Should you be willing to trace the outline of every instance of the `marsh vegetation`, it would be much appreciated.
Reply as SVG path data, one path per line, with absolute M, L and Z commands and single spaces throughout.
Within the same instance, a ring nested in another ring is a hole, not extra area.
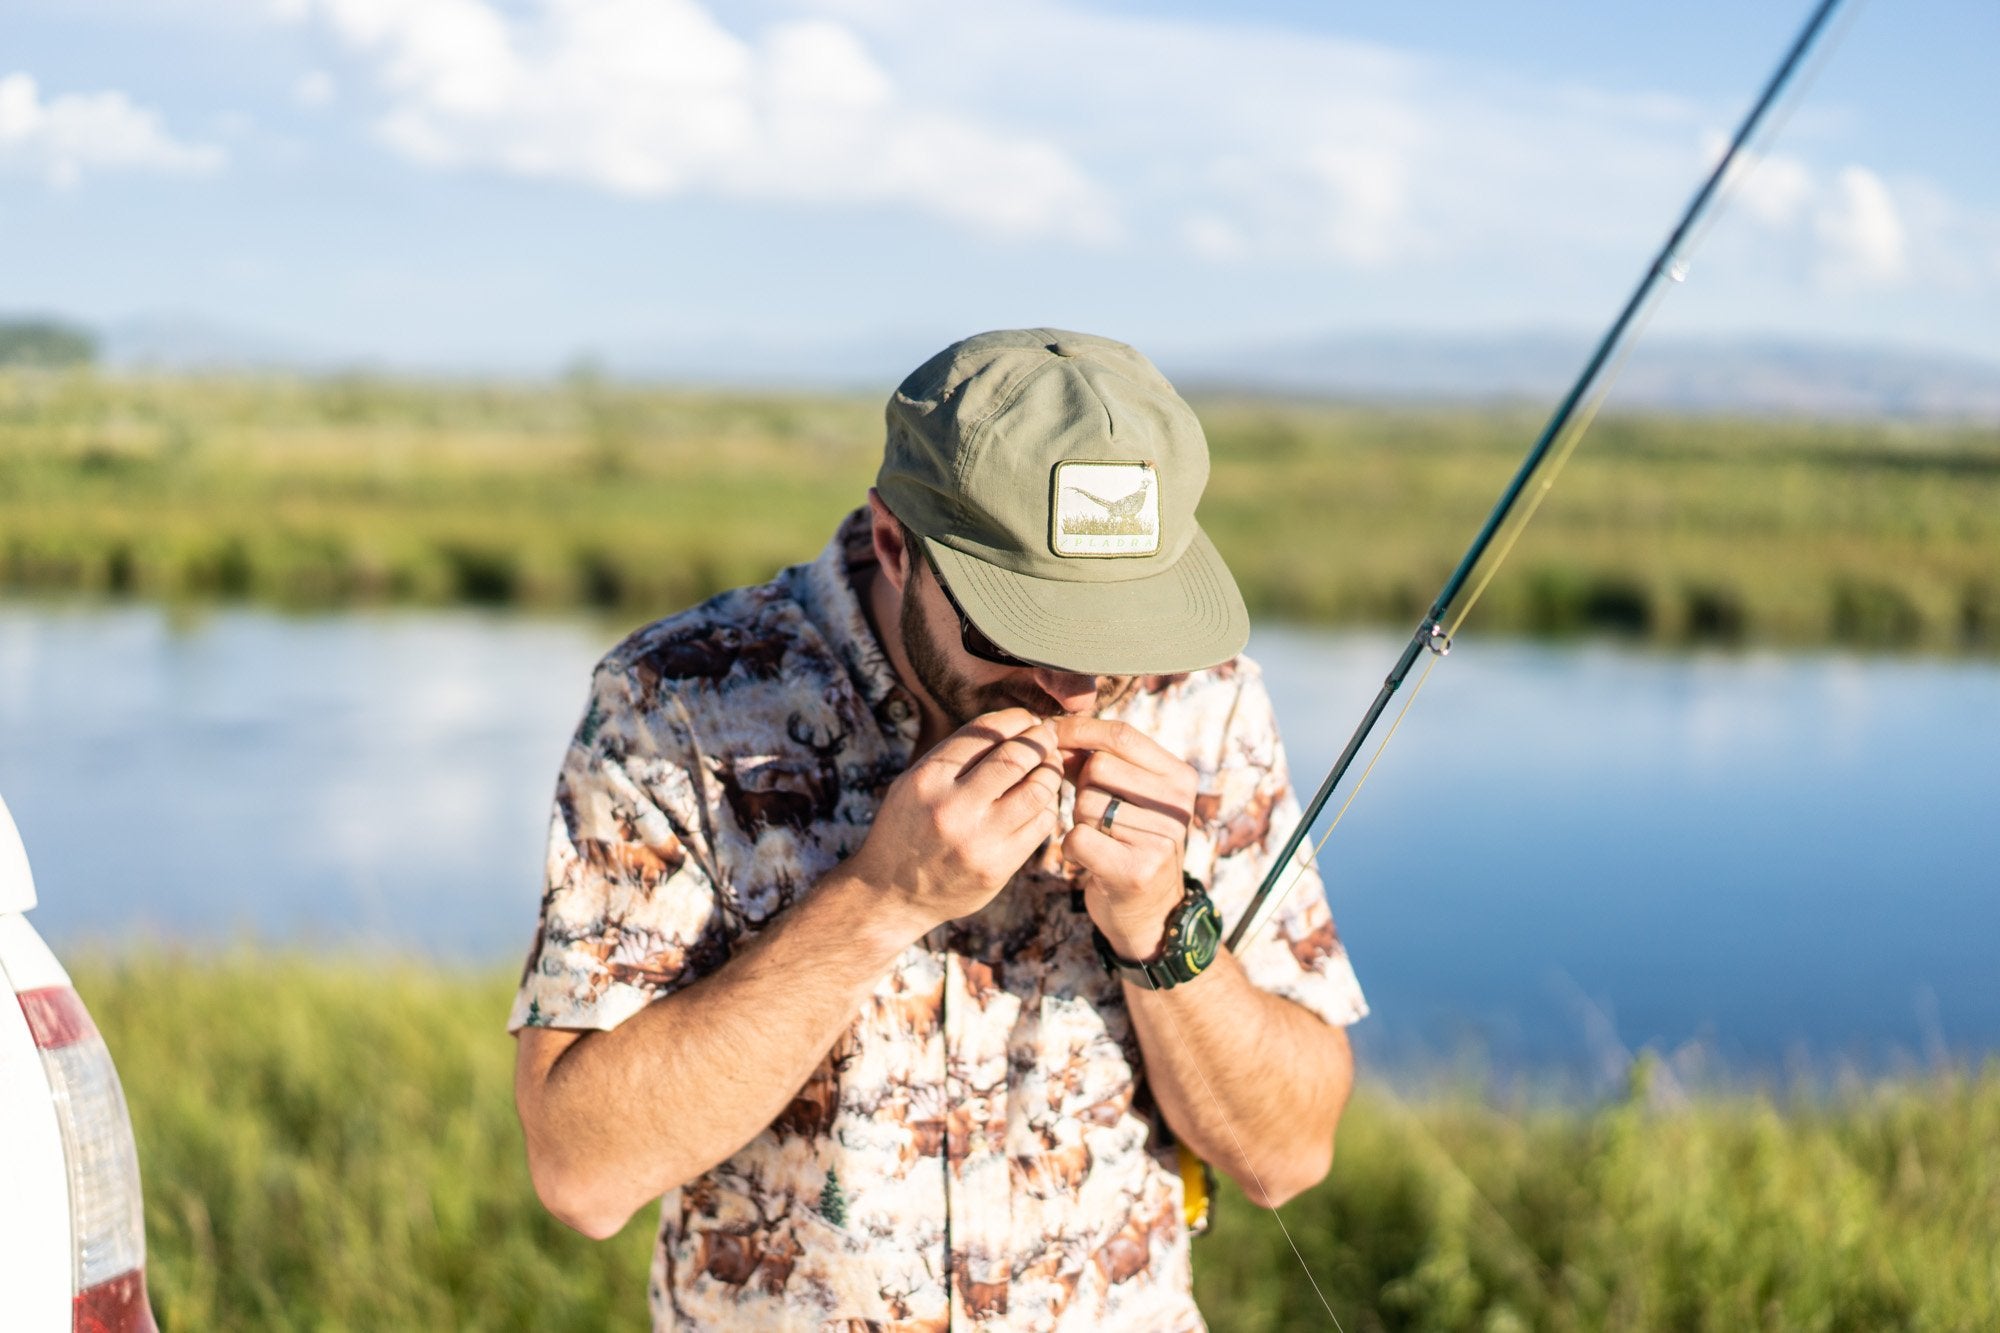
M 0 373 L 0 588 L 165 599 L 250 599 L 293 607 L 465 603 L 658 615 L 812 555 L 872 478 L 880 447 L 880 404 L 872 398 L 689 391 L 615 385 L 584 375 L 559 384 L 422 383 L 349 376 L 315 380 L 108 377 L 84 369 Z M 1600 421 L 1479 609 L 1483 628 L 1543 635 L 1602 630 L 1664 642 L 1847 644 L 1956 651 L 2000 646 L 2000 430 L 1966 427 L 1610 415 Z M 1203 517 L 1257 614 L 1311 623 L 1408 625 L 1421 613 L 1540 426 L 1539 409 L 1408 409 L 1220 399 L 1197 401 L 1215 456 Z
M 1349 1110 L 1331 1178 L 1284 1209 L 1291 1232 L 1347 1330 L 1642 1329 L 1660 1330 L 1990 1328 L 2000 1316 L 2000 1274 L 1991 1247 L 2000 1219 L 1991 1152 L 2000 1135 L 2000 1070 L 1936 1071 L 1839 1090 L 1682 1092 L 1642 1062 L 1625 1094 L 1597 1104 L 1516 1102 L 1447 1093 L 1401 1102 L 1375 1081 Z M 77 983 L 120 1064 L 144 1163 L 151 1291 L 163 1330 L 643 1329 L 653 1210 L 643 1210 L 613 1240 L 594 1244 L 560 1226 L 535 1202 L 510 1101 L 512 1044 L 502 1031 L 513 979 L 506 974 L 270 956 L 203 957 L 150 954 L 78 967 Z M 1212 1327 L 1246 1333 L 1328 1326 L 1275 1220 L 1226 1189 L 1215 1231 L 1195 1245 L 1196 1290 Z

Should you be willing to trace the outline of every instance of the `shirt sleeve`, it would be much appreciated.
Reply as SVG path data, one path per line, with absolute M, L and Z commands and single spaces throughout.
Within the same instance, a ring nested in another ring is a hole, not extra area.
M 1240 687 L 1206 804 L 1211 816 L 1203 822 L 1214 858 L 1209 890 L 1223 921 L 1225 938 L 1236 926 L 1300 815 L 1274 713 L 1259 669 L 1241 659 Z M 1333 1025 L 1346 1026 L 1370 1011 L 1337 930 L 1308 847 L 1303 845 L 1260 914 L 1265 919 L 1236 954 L 1253 985 L 1301 1004 Z
M 551 813 L 540 919 L 509 1020 L 509 1032 L 528 1026 L 588 1029 L 613 1028 L 645 1005 L 713 971 L 730 950 L 705 837 L 694 743 L 684 714 L 669 695 L 641 712 L 626 673 L 607 661 L 593 675 L 589 704 L 562 760 Z

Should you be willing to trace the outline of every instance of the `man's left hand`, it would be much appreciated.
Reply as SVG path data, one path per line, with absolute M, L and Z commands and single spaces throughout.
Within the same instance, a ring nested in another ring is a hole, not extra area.
M 1120 957 L 1135 961 L 1152 960 L 1159 951 L 1168 917 L 1182 897 L 1185 848 L 1198 782 L 1194 768 L 1127 723 L 1070 716 L 1056 718 L 1056 738 L 1075 788 L 1074 825 L 1061 844 L 1064 857 L 1084 870 L 1085 906 L 1100 931 Z M 1119 801 L 1108 833 L 1101 824 L 1112 799 Z

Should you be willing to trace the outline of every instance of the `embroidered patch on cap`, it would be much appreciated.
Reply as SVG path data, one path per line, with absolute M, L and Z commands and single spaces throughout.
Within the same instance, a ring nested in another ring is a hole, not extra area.
M 1059 556 L 1143 556 L 1156 554 L 1160 548 L 1159 498 L 1156 472 L 1150 462 L 1098 462 L 1066 461 L 1054 465 L 1050 547 Z

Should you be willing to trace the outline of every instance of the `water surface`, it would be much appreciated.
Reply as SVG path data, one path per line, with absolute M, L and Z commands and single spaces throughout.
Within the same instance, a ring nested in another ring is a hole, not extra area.
M 1466 639 L 1440 668 L 1324 854 L 1330 900 L 1376 1013 L 1356 1031 L 1367 1057 L 1397 1063 L 1471 1057 L 1496 1067 L 1614 1068 L 1640 1044 L 1740 1069 L 1849 1058 L 1873 1065 L 2000 1049 L 2000 992 L 1991 955 L 2000 935 L 2000 669 L 1991 664 L 1806 655 L 1676 655 L 1592 645 L 1553 646 Z M 206 948 L 244 939 L 488 962 L 518 959 L 532 931 L 552 777 L 596 658 L 627 627 L 469 612 L 397 612 L 294 619 L 258 610 L 224 610 L 179 623 L 154 607 L 72 608 L 0 603 L 0 786 L 26 838 L 43 900 L 34 921 L 61 948 L 163 939 Z M 1314 786 L 1402 645 L 1399 636 L 1260 629 L 1251 648 L 1266 666 L 1301 787 Z

